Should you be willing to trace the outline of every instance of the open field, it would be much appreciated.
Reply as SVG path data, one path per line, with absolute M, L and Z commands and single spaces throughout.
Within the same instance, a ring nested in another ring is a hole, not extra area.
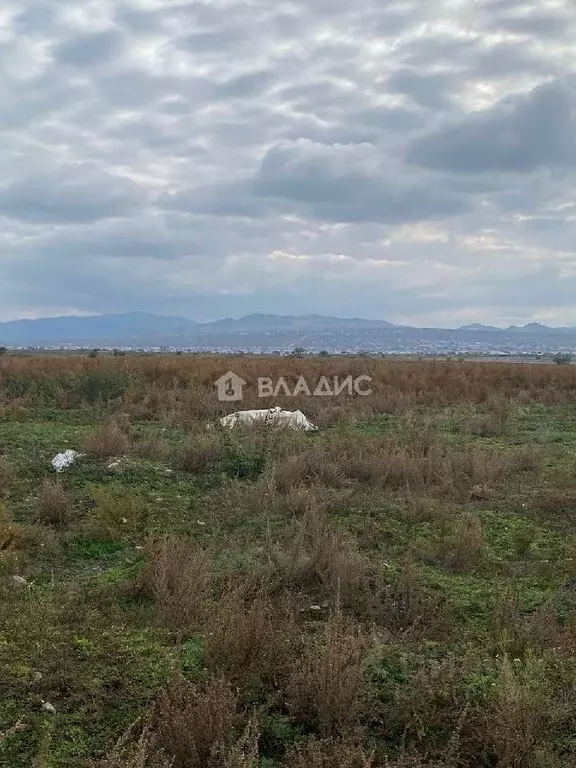
M 576 375 L 573 366 L 341 359 L 157 356 L 6 356 L 0 359 L 0 765 L 9 768 L 443 768 L 561 768 L 576 765 Z M 279 406 L 301 409 L 321 430 L 307 435 L 268 429 L 206 431 L 206 423 L 229 411 L 273 405 L 248 389 L 244 403 L 219 404 L 212 382 L 230 368 L 250 383 L 258 377 L 372 376 L 371 396 L 278 398 Z M 49 466 L 53 455 L 70 447 L 86 454 L 59 476 Z

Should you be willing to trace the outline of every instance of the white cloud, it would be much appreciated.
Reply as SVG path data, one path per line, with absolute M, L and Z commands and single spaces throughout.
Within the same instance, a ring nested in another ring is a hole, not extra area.
M 181 312 L 198 319 L 253 311 L 318 312 L 379 316 L 399 322 L 449 323 L 517 317 L 576 321 L 571 308 L 576 280 L 575 217 L 571 204 L 575 173 L 574 110 L 576 10 L 563 3 L 499 0 L 481 5 L 469 0 L 441 0 L 436 5 L 408 0 L 384 6 L 376 0 L 295 0 L 273 4 L 258 0 L 210 2 L 167 0 L 97 0 L 79 5 L 68 0 L 11 0 L 0 8 L 0 139 L 3 150 L 3 177 L 0 183 L 0 303 L 3 317 L 139 309 Z

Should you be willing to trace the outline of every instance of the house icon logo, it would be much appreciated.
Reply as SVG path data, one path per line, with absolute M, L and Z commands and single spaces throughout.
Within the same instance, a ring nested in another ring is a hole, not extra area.
M 242 400 L 243 394 L 243 388 L 247 382 L 233 372 L 229 371 L 214 382 L 217 389 L 217 396 L 220 401 L 237 401 Z

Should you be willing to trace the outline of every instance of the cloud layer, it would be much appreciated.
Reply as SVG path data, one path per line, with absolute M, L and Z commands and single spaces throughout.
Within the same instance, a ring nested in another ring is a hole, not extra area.
M 0 138 L 4 163 L 0 187 L 0 319 L 49 314 L 143 309 L 204 319 L 258 312 L 358 315 L 429 325 L 456 325 L 468 321 L 576 323 L 576 207 L 572 195 L 576 173 L 576 8 L 567 2 L 510 0 L 439 0 L 434 4 L 411 0 L 384 5 L 376 0 L 228 1 L 130 0 L 8 0 L 0 10 Z

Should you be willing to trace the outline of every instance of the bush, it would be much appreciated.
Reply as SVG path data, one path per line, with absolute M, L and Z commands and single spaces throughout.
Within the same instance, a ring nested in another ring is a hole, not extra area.
M 285 680 L 294 661 L 293 655 L 299 638 L 291 611 L 282 605 L 282 601 L 272 601 L 264 589 L 257 587 L 256 594 L 250 596 L 253 584 L 248 581 L 226 590 L 220 599 L 210 610 L 206 619 L 204 665 L 214 674 L 221 675 L 238 687 L 247 695 L 261 695 L 271 690 L 277 690 Z
M 287 695 L 289 710 L 293 718 L 325 738 L 352 733 L 358 729 L 361 717 L 367 705 L 369 690 L 365 676 L 365 667 L 369 646 L 367 640 L 358 628 L 335 615 L 329 620 L 320 636 L 311 638 L 301 660 L 295 664 L 288 686 Z
M 92 761 L 91 768 L 172 768 L 174 762 L 156 748 L 157 738 L 151 731 L 150 726 L 145 726 L 137 740 L 133 740 L 134 725 L 132 726 L 117 743 L 110 755 L 102 760 Z
M 108 540 L 122 539 L 127 536 L 131 536 L 144 530 L 148 515 L 148 506 L 142 497 L 132 492 L 113 488 L 99 487 L 90 488 L 90 497 L 93 505 L 92 512 L 92 522 L 95 529 L 93 534 Z
M 159 697 L 154 711 L 153 722 L 154 729 L 158 735 L 158 743 L 174 761 L 174 768 L 208 768 L 212 766 L 225 768 L 225 762 L 216 762 L 217 755 L 231 750 L 238 741 L 238 735 L 246 726 L 246 718 L 239 714 L 237 707 L 237 695 L 226 681 L 210 679 L 202 683 L 180 681 L 167 688 Z
M 174 461 L 175 467 L 180 470 L 196 474 L 200 474 L 215 469 L 223 454 L 222 446 L 217 435 L 190 435 L 177 452 Z
M 117 371 L 96 370 L 94 371 L 87 371 L 78 375 L 71 383 L 73 389 L 79 398 L 84 401 L 91 404 L 95 403 L 99 401 L 106 403 L 119 398 L 126 392 L 130 384 L 130 377 L 125 373 L 121 371 Z
M 184 633 L 192 634 L 203 626 L 212 594 L 213 580 L 212 560 L 207 553 L 192 542 L 172 536 L 149 542 L 147 549 L 148 561 L 142 574 L 140 584 L 142 592 L 155 601 L 157 613 L 161 620 L 169 629 Z
M 352 742 L 331 739 L 323 740 L 312 738 L 302 744 L 292 749 L 282 764 L 284 768 L 376 768 L 373 756 L 365 751 L 362 746 Z
M 123 455 L 127 452 L 130 444 L 129 437 L 116 421 L 111 420 L 99 428 L 83 442 L 82 451 L 87 454 L 100 458 L 106 458 Z
M 38 515 L 40 520 L 44 523 L 55 525 L 60 525 L 67 522 L 71 516 L 73 505 L 71 494 L 64 489 L 59 481 L 53 481 L 49 479 L 45 479 L 41 487 L 38 504 Z

